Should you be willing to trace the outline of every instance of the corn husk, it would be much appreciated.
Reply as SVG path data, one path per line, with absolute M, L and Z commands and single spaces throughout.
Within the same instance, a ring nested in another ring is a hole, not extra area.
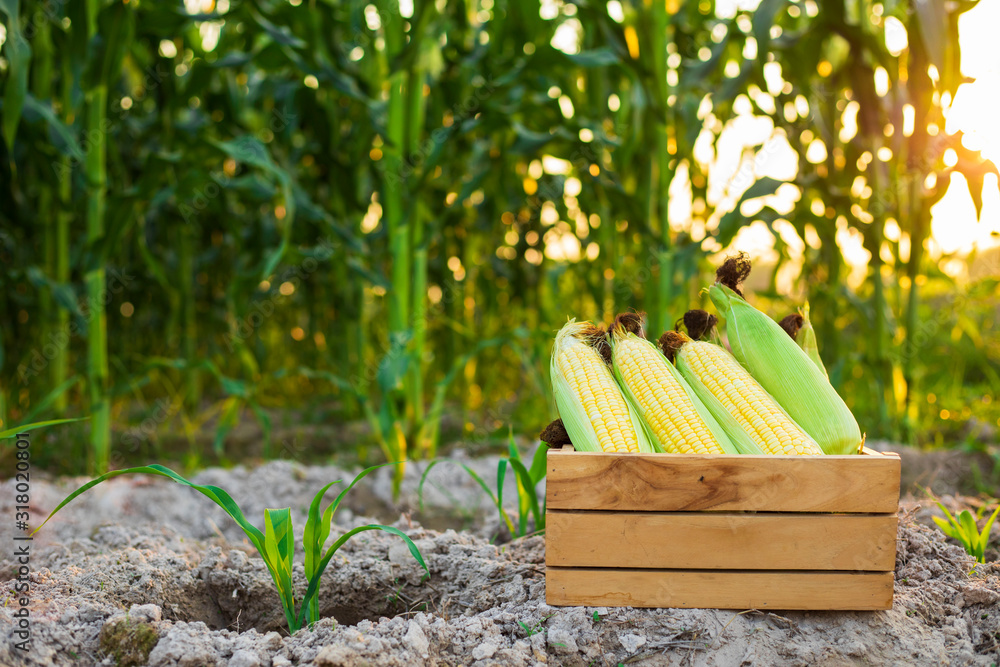
M 651 441 L 662 451 L 669 453 L 680 453 L 672 442 L 664 442 L 658 439 L 654 430 L 650 425 L 650 415 L 645 413 L 640 402 L 632 389 L 625 380 L 620 367 L 618 356 L 615 352 L 621 339 L 629 338 L 649 347 L 654 351 L 657 358 L 661 360 L 665 369 L 679 384 L 712 435 L 725 452 L 729 454 L 754 453 L 762 453 L 751 441 L 748 443 L 741 439 L 738 447 L 728 435 L 728 431 L 721 426 L 712 413 L 704 404 L 678 369 L 664 357 L 659 349 L 651 342 L 632 333 L 616 329 L 612 334 L 613 373 L 626 398 L 642 420 Z
M 857 421 L 813 359 L 773 320 L 752 306 L 730 288 L 716 283 L 709 290 L 709 295 L 725 320 L 726 332 L 731 351 L 736 358 L 805 432 L 812 436 L 826 454 L 835 455 L 855 454 L 859 452 L 863 441 Z
M 588 416 L 580 396 L 573 389 L 560 369 L 557 361 L 561 350 L 567 346 L 577 345 L 586 346 L 600 360 L 600 354 L 585 338 L 583 334 L 594 327 L 589 323 L 570 320 L 557 334 L 553 349 L 550 370 L 553 391 L 559 415 L 576 451 L 586 451 L 599 452 L 604 451 L 601 446 L 595 429 Z M 648 427 L 641 419 L 630 402 L 625 398 L 628 416 L 636 437 L 639 451 L 649 453 L 656 451 L 648 432 Z M 612 383 L 617 384 L 611 370 L 601 358 L 601 365 L 594 365 L 597 373 L 606 373 Z
M 806 302 L 800 312 L 803 322 L 796 339 L 798 345 L 817 366 L 828 380 L 828 373 L 822 360 L 819 353 L 817 340 L 815 330 L 811 323 L 809 315 L 809 303 Z

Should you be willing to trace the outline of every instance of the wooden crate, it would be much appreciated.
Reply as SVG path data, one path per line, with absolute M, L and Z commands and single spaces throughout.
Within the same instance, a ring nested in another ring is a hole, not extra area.
M 548 451 L 546 533 L 546 598 L 549 605 L 561 605 L 804 610 L 878 610 L 892 607 L 900 472 L 899 455 L 865 449 L 863 455 L 825 457 L 590 453 L 568 447 Z

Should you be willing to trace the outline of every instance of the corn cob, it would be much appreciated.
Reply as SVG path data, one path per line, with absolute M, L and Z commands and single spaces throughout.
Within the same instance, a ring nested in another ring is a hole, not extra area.
M 575 448 L 579 451 L 633 452 L 652 452 L 654 449 L 641 421 L 620 390 L 607 363 L 594 345 L 607 346 L 603 331 L 588 323 L 578 323 L 572 320 L 557 333 L 551 361 L 551 377 L 556 403 L 566 431 Z
M 743 256 L 727 260 L 717 273 L 718 282 L 709 289 L 709 295 L 726 321 L 726 333 L 733 355 L 790 416 L 815 440 L 826 454 L 837 455 L 858 453 L 864 443 L 857 422 L 846 405 L 815 362 L 771 319 L 747 303 L 739 291 L 739 283 L 749 272 L 749 263 Z
M 651 343 L 638 335 L 641 331 L 640 326 L 630 327 L 626 318 L 639 318 L 633 316 L 619 316 L 611 332 L 612 340 L 613 370 L 627 398 L 648 426 L 655 441 L 666 453 L 737 454 L 738 450 L 702 403 L 693 393 L 679 373 Z
M 674 358 L 681 373 L 725 428 L 727 422 L 732 429 L 734 423 L 752 439 L 764 453 L 787 455 L 822 455 L 822 451 L 814 440 L 795 423 L 735 359 L 721 347 L 712 343 L 693 341 L 683 333 L 667 332 L 659 339 L 665 355 Z

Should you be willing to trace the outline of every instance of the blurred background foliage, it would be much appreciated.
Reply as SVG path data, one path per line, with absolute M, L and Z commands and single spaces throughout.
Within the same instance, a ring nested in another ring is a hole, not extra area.
M 1000 415 L 993 393 L 1000 380 L 997 243 L 946 244 L 948 211 L 932 210 L 954 183 L 967 184 L 977 216 L 996 191 L 996 171 L 946 118 L 963 82 L 957 22 L 976 2 L 833 0 L 603 2 L 550 0 L 399 1 L 265 0 L 113 1 L 1 0 L 0 315 L 0 415 L 4 427 L 41 419 L 91 415 L 90 421 L 50 433 L 36 463 L 65 473 L 167 459 L 194 465 L 262 457 L 393 459 L 434 455 L 440 447 L 503 448 L 508 428 L 530 438 L 555 415 L 546 378 L 552 334 L 570 316 L 608 322 L 620 309 L 645 309 L 653 333 L 670 327 L 687 309 L 708 304 L 700 294 L 720 257 L 732 249 L 749 249 L 756 263 L 749 290 L 756 305 L 779 319 L 809 299 L 826 366 L 869 437 L 941 446 L 994 441 Z

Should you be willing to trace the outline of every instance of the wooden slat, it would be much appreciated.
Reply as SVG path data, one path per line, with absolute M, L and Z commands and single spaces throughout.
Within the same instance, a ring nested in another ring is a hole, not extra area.
M 893 595 L 893 573 L 787 572 L 757 572 L 568 568 L 548 567 L 546 575 L 546 602 L 555 606 L 615 606 L 687 608 L 806 610 L 875 610 L 891 608 Z
M 595 512 L 553 511 L 546 514 L 546 565 L 554 566 L 696 569 L 889 571 L 895 566 L 897 519 L 896 515 L 789 514 Z
M 726 511 L 831 512 L 892 513 L 896 511 L 899 497 L 900 461 L 898 457 L 878 455 L 828 456 L 821 457 L 594 453 L 552 449 L 548 452 L 546 489 L 548 508 L 555 509 L 666 511 L 713 510 Z
M 863 455 L 874 456 L 885 456 L 899 458 L 899 454 L 897 452 L 891 451 L 880 452 L 876 450 L 871 449 L 867 447 L 863 447 Z

